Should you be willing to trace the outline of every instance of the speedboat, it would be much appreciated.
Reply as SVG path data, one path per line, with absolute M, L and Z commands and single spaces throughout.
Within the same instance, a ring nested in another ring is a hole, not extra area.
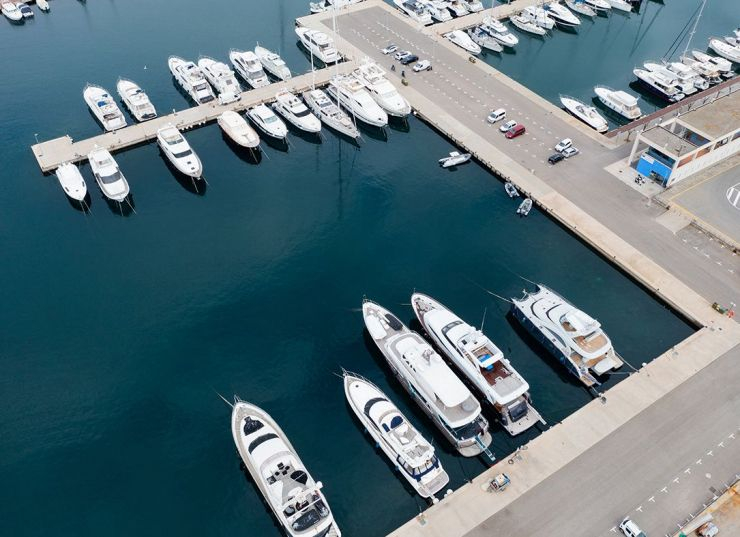
M 40 10 L 44 12 L 48 12 L 50 11 L 50 7 L 47 1 L 48 0 L 36 0 L 36 4 Z
M 284 60 L 277 54 L 259 45 L 255 47 L 254 52 L 265 71 L 280 80 L 286 80 L 291 79 L 292 75 Z
M 389 398 L 377 386 L 356 374 L 344 372 L 344 388 L 347 401 L 362 425 L 385 454 L 391 463 L 420 496 L 430 498 L 443 489 L 449 481 L 449 477 L 442 467 L 433 447 L 409 421 Z
M 598 13 L 604 13 L 610 11 L 612 7 L 610 3 L 606 0 L 584 0 L 584 2 Z
M 282 90 L 276 94 L 276 101 L 272 108 L 281 115 L 286 120 L 297 128 L 308 133 L 319 133 L 321 129 L 321 122 L 306 106 L 303 101 L 287 90 Z
M 682 63 L 692 69 L 709 82 L 709 84 L 717 84 L 721 82 L 722 78 L 717 67 L 712 62 L 701 62 L 696 60 L 692 57 L 686 56 L 681 56 L 680 59 Z
M 612 8 L 620 11 L 627 12 L 632 12 L 632 4 L 625 0 L 607 0 Z
M 504 23 L 496 19 L 489 16 L 489 17 L 484 18 L 481 28 L 505 47 L 513 47 L 519 42 L 518 38 L 511 33 Z
M 353 75 L 360 81 L 376 102 L 387 114 L 398 117 L 404 117 L 411 113 L 411 105 L 399 93 L 396 88 L 386 77 L 386 73 L 379 65 L 368 58 L 361 62 L 359 67 L 353 71 Z
M 471 458 L 487 451 L 492 441 L 488 422 L 482 414 L 480 404 L 434 349 L 418 334 L 410 330 L 396 317 L 386 309 L 371 301 L 365 300 L 362 306 L 364 322 L 369 334 L 383 355 L 394 374 L 409 394 L 460 454 Z
M 671 79 L 667 79 L 658 73 L 651 72 L 643 69 L 635 68 L 632 73 L 637 77 L 638 81 L 647 91 L 668 102 L 678 102 L 686 96 L 671 83 Z
M 614 349 L 611 342 L 598 321 L 577 308 L 555 292 L 540 284 L 535 292 L 526 292 L 522 298 L 512 298 L 512 312 L 514 317 L 550 352 L 576 377 L 588 388 L 600 384 L 594 375 L 603 375 L 622 366 L 623 362 Z
M 26 19 L 33 18 L 35 15 L 31 7 L 25 4 L 20 3 L 22 4 L 17 4 L 18 7 L 24 19 Z
M 0 9 L 5 17 L 12 22 L 19 22 L 23 21 L 23 15 L 18 7 L 15 3 L 11 2 L 4 2 L 0 5 Z
M 232 409 L 231 424 L 233 438 L 240 456 L 251 477 L 278 521 L 290 537 L 318 536 L 325 537 L 341 537 L 341 532 L 337 526 L 322 490 L 322 483 L 315 481 L 301 460 L 286 434 L 267 412 L 253 404 L 237 400 Z
M 88 155 L 88 160 L 93 174 L 99 187 L 106 198 L 118 202 L 122 202 L 128 196 L 130 191 L 129 186 L 124 176 L 121 172 L 116 162 L 108 150 L 96 146 Z
M 231 110 L 227 110 L 220 115 L 217 119 L 217 123 L 224 133 L 234 142 L 239 146 L 251 149 L 259 147 L 260 139 L 257 133 L 241 115 L 236 112 Z
M 596 11 L 583 0 L 565 0 L 565 5 L 571 10 L 581 15 L 591 17 L 596 17 Z
M 61 187 L 62 187 L 66 195 L 71 199 L 80 202 L 84 201 L 87 194 L 87 189 L 86 184 L 77 166 L 71 163 L 62 163 L 56 170 L 55 174 Z
M 475 55 L 480 54 L 482 48 L 472 40 L 470 36 L 462 30 L 455 30 L 444 35 L 449 41 L 462 48 L 468 52 Z
M 536 35 L 542 36 L 546 34 L 547 30 L 539 26 L 533 22 L 527 17 L 525 17 L 521 15 L 514 15 L 510 17 L 511 23 L 517 28 L 522 31 Z
M 567 110 L 576 117 L 600 133 L 605 133 L 608 129 L 608 123 L 598 112 L 593 106 L 587 105 L 581 101 L 570 96 L 560 95 L 560 101 Z
M 160 148 L 172 165 L 181 173 L 194 179 L 199 179 L 202 177 L 203 169 L 201 161 L 184 137 L 176 127 L 171 124 L 169 124 L 157 130 L 157 142 Z
M 327 88 L 329 95 L 354 116 L 369 125 L 379 127 L 383 127 L 387 125 L 388 121 L 387 113 L 380 107 L 358 79 L 352 76 L 346 75 L 336 75 L 331 79 Z
M 438 162 L 444 168 L 454 167 L 455 166 L 466 163 L 470 160 L 472 156 L 470 153 L 466 153 L 462 154 L 456 151 L 452 151 L 447 157 L 440 158 Z
M 449 359 L 457 370 L 478 390 L 497 412 L 499 421 L 509 434 L 514 435 L 521 433 L 540 422 L 542 418 L 532 405 L 528 384 L 505 357 L 502 351 L 481 331 L 468 324 L 443 305 L 429 296 L 419 293 L 414 293 L 411 298 L 411 304 L 417 318 L 438 349 Z
M 575 28 L 581 24 L 580 19 L 570 11 L 567 7 L 562 5 L 556 1 L 554 1 L 544 5 L 543 10 L 559 25 L 568 28 Z
M 97 85 L 87 84 L 83 91 L 83 96 L 88 106 L 98 120 L 102 125 L 106 131 L 113 131 L 122 128 L 126 126 L 126 121 L 122 112 L 108 92 L 103 88 Z
M 441 22 L 446 22 L 452 20 L 452 16 L 444 3 L 437 0 L 418 0 L 418 2 L 422 4 L 434 21 Z
M 351 118 L 342 110 L 320 89 L 315 89 L 305 92 L 302 96 L 308 106 L 319 119 L 330 128 L 353 139 L 359 137 L 360 133 Z
M 146 93 L 133 81 L 125 79 L 119 79 L 117 83 L 117 91 L 125 106 L 137 121 L 145 121 L 157 117 L 156 110 Z
M 713 56 L 697 50 L 692 50 L 692 55 L 697 61 L 714 65 L 723 78 L 731 78 L 734 76 L 733 65 L 730 61 L 724 58 L 716 56 Z
M 471 13 L 475 13 L 483 11 L 484 7 L 481 0 L 461 0 L 466 8 Z
M 512 183 L 507 181 L 504 186 L 506 192 L 508 196 L 512 199 L 520 196 L 520 194 L 516 188 Z
M 288 131 L 284 122 L 265 104 L 260 104 L 248 110 L 247 115 L 257 127 L 261 131 L 271 137 L 282 140 L 287 137 Z
M 424 25 L 428 25 L 432 23 L 432 17 L 423 4 L 415 0 L 393 0 L 397 8 L 408 16 L 414 21 Z
M 471 40 L 481 48 L 495 52 L 500 52 L 504 49 L 501 43 L 480 27 L 473 27 L 467 32 Z
M 702 77 L 695 71 L 681 62 L 671 62 L 666 64 L 665 63 L 665 68 L 676 76 L 681 84 L 681 87 L 689 85 L 693 86 L 696 90 L 706 90 L 709 86 L 708 81 Z
M 533 202 L 531 198 L 527 197 L 521 203 L 517 209 L 516 213 L 523 217 L 528 216 L 533 206 Z
M 168 60 L 168 65 L 171 72 L 175 79 L 192 100 L 199 104 L 204 104 L 214 100 L 215 96 L 202 71 L 198 68 L 194 62 L 185 60 L 176 56 L 170 56 Z
M 240 97 L 242 89 L 237 81 L 234 73 L 227 64 L 220 62 L 208 57 L 201 57 L 198 61 L 198 66 L 203 72 L 206 78 L 216 91 L 218 95 L 218 99 L 221 104 L 227 104 L 237 101 Z
M 555 22 L 542 7 L 528 6 L 522 12 L 522 16 L 529 19 L 530 21 L 546 30 L 550 30 L 554 28 Z
M 457 17 L 461 17 L 467 15 L 469 12 L 467 5 L 460 0 L 450 0 L 448 9 Z
M 316 57 L 326 65 L 338 62 L 342 58 L 334 46 L 334 42 L 329 36 L 322 32 L 303 27 L 296 27 L 295 31 L 299 39 L 303 45 L 312 55 Z
M 266 86 L 270 84 L 269 80 L 263 69 L 262 65 L 254 52 L 250 51 L 240 51 L 232 49 L 229 54 L 229 58 L 237 73 L 253 88 L 257 88 Z
M 660 63 L 654 62 L 645 62 L 643 65 L 645 69 L 653 73 L 658 73 L 667 81 L 674 86 L 685 95 L 690 95 L 697 92 L 697 88 L 694 84 L 693 80 L 681 80 L 678 74 L 668 69 L 667 67 Z
M 606 106 L 620 115 L 629 120 L 635 120 L 642 116 L 638 103 L 638 98 L 626 92 L 614 90 L 605 86 L 597 86 L 593 89 L 599 100 Z
M 715 53 L 724 58 L 735 63 L 740 64 L 740 46 L 723 41 L 717 38 L 713 38 L 709 40 L 709 48 L 715 52 Z

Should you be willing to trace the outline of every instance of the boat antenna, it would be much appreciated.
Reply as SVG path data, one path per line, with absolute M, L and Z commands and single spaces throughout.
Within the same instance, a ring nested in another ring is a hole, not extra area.
M 483 330 L 484 325 L 486 317 L 487 309 L 487 305 L 484 309 L 484 311 L 481 323 L 480 331 L 482 332 Z
M 706 0 L 703 0 L 699 10 L 693 26 L 690 33 L 685 47 L 682 56 L 686 56 L 688 50 L 691 42 L 693 38 L 699 21 L 706 3 Z
M 214 389 L 214 391 L 218 397 L 226 403 L 229 407 L 233 408 L 234 405 L 229 401 L 222 395 Z
M 468 282 L 469 281 L 487 293 L 497 298 L 508 303 L 512 304 L 514 303 L 510 300 L 495 293 L 494 293 L 471 279 L 468 278 Z

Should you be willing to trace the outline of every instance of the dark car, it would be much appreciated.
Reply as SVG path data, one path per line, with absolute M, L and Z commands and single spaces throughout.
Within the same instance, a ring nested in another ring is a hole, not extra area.
M 412 54 L 402 58 L 400 61 L 401 64 L 406 65 L 417 62 L 420 58 L 416 55 Z
M 565 159 L 565 156 L 561 153 L 556 153 L 552 155 L 548 158 L 548 162 L 552 165 L 556 164 L 561 161 Z
M 525 126 L 521 124 L 517 124 L 505 133 L 505 138 L 510 139 L 520 136 L 526 132 Z

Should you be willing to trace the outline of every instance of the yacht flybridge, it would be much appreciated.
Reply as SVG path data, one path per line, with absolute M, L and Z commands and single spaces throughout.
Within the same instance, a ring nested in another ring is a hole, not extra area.
M 613 348 L 612 344 L 599 322 L 574 306 L 553 291 L 540 284 L 535 292 L 526 292 L 522 298 L 512 300 L 512 311 L 515 318 L 576 377 L 588 388 L 600 384 L 594 375 L 603 375 L 622 366 L 622 361 Z
M 106 131 L 113 131 L 122 128 L 126 126 L 126 121 L 121 111 L 109 93 L 103 88 L 96 85 L 88 84 L 83 91 L 83 96 L 87 104 L 91 111 Z
M 413 426 L 388 397 L 376 386 L 367 380 L 353 373 L 345 372 L 343 376 L 346 398 L 351 408 L 363 426 L 408 483 L 424 498 L 431 498 L 449 482 L 449 477 L 442 467 L 433 447 Z
M 411 108 L 409 103 L 400 95 L 395 87 L 386 77 L 386 73 L 378 64 L 367 58 L 359 64 L 361 65 L 352 73 L 362 84 L 370 94 L 377 104 L 388 114 L 398 117 L 404 117 L 411 113 Z
M 642 86 L 651 93 L 669 102 L 677 102 L 686 96 L 680 90 L 673 85 L 671 79 L 661 76 L 661 74 L 648 71 L 643 69 L 636 68 L 632 71 Z
M 321 122 L 306 106 L 303 101 L 287 90 L 282 90 L 276 94 L 276 101 L 273 106 L 274 110 L 295 127 L 306 132 L 315 134 L 320 132 L 321 128 Z
M 203 72 L 210 83 L 215 89 L 218 95 L 218 99 L 221 104 L 227 104 L 237 101 L 240 97 L 242 89 L 237 81 L 234 73 L 227 64 L 220 62 L 208 57 L 201 57 L 198 62 L 198 66 Z
M 600 133 L 605 133 L 608 129 L 608 123 L 598 112 L 593 106 L 587 105 L 581 101 L 572 97 L 561 95 L 560 100 L 564 107 L 576 117 Z
M 145 121 L 157 117 L 156 109 L 151 102 L 147 94 L 135 83 L 126 79 L 119 79 L 117 86 L 117 91 L 126 107 L 138 122 Z
M 341 537 L 341 532 L 337 526 L 322 490 L 322 483 L 315 481 L 301 460 L 292 444 L 281 428 L 267 412 L 253 404 L 238 400 L 233 406 L 231 421 L 232 435 L 240 456 L 250 475 L 280 524 L 290 537 Z
M 194 179 L 201 179 L 203 170 L 201 162 L 199 158 L 192 149 L 189 144 L 177 128 L 170 123 L 157 131 L 157 143 L 164 154 L 173 166 L 181 173 Z
M 253 51 L 247 51 L 231 50 L 229 54 L 229 58 L 237 73 L 253 88 L 257 88 L 266 86 L 270 83 L 268 78 L 263 69 L 262 65 Z
M 423 4 L 415 0 L 393 0 L 394 3 L 399 10 L 407 15 L 414 21 L 423 25 L 428 25 L 433 23 L 431 14 L 425 8 Z
M 308 106 L 319 119 L 329 127 L 340 133 L 353 139 L 358 138 L 360 134 L 355 124 L 351 118 L 333 102 L 323 90 L 319 89 L 316 89 L 305 92 L 302 96 Z
M 427 342 L 409 329 L 387 310 L 366 299 L 362 307 L 365 326 L 395 375 L 410 395 L 462 456 L 473 457 L 485 452 L 491 456 L 488 448 L 492 440 L 487 420 L 482 416 L 480 404 L 466 387 Z
M 505 47 L 513 47 L 519 42 L 518 38 L 511 33 L 504 23 L 489 16 L 484 18 L 481 28 Z
M 188 61 L 176 56 L 170 56 L 168 63 L 169 68 L 174 78 L 186 93 L 198 104 L 204 104 L 214 100 L 215 96 L 202 71 L 197 67 L 195 63 Z
M 614 90 L 605 86 L 597 86 L 593 89 L 598 98 L 604 105 L 625 118 L 629 120 L 635 120 L 641 117 L 642 113 L 639 107 L 637 97 L 633 96 L 626 92 Z
M 654 74 L 658 74 L 675 87 L 685 95 L 690 95 L 697 92 L 697 88 L 692 80 L 684 80 L 676 73 L 670 70 L 661 63 L 653 62 L 644 62 L 643 67 Z M 679 64 L 685 67 L 683 64 Z
M 334 42 L 329 36 L 322 32 L 303 27 L 296 27 L 295 31 L 299 39 L 303 45 L 312 55 L 316 57 L 326 65 L 338 62 L 342 58 L 334 46 Z
M 124 201 L 130 192 L 129 186 L 117 163 L 108 150 L 96 146 L 88 155 L 88 160 L 93 174 L 99 187 L 107 199 L 121 203 Z
M 502 351 L 480 331 L 469 325 L 444 306 L 430 297 L 420 293 L 414 293 L 411 298 L 411 304 L 417 318 L 435 344 L 452 362 L 459 372 L 467 378 L 494 408 L 499 416 L 499 420 L 510 435 L 517 435 L 543 420 L 531 403 L 528 384 L 504 356 Z
M 336 75 L 330 81 L 327 91 L 332 98 L 357 118 L 371 126 L 384 127 L 388 124 L 388 117 L 386 113 L 375 101 L 357 78 L 349 75 Z
M 292 75 L 285 62 L 278 54 L 258 45 L 254 50 L 255 54 L 265 70 L 271 75 L 280 80 L 286 80 L 291 79 Z

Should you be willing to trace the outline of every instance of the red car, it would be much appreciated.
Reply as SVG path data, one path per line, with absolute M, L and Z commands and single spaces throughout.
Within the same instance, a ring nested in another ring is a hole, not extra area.
M 506 132 L 505 136 L 508 140 L 519 136 L 526 132 L 525 126 L 521 124 L 518 124 Z

